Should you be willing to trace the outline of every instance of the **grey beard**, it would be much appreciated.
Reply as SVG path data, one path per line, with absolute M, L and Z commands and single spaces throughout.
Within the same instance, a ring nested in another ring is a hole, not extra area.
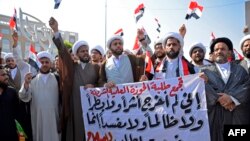
M 222 64 L 227 62 L 227 58 L 226 60 L 225 57 L 219 56 L 217 57 L 213 60 L 217 63 Z

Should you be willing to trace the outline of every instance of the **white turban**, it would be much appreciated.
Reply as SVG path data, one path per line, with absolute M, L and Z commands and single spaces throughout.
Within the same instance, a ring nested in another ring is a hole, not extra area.
M 197 42 L 193 43 L 190 47 L 190 48 L 189 52 L 190 58 L 193 50 L 193 49 L 197 47 L 202 49 L 205 55 L 206 53 L 206 47 L 200 42 Z
M 250 34 L 245 36 L 241 39 L 240 44 L 240 48 L 242 48 L 244 43 L 246 40 L 250 40 Z
M 122 36 L 117 35 L 113 35 L 112 38 L 111 36 L 107 42 L 107 46 L 109 50 L 111 46 L 111 43 L 115 40 L 121 40 L 122 44 L 124 44 L 124 42 Z
M 45 51 L 42 51 L 38 53 L 37 56 L 39 60 L 42 58 L 48 58 L 51 62 L 52 60 L 52 56 L 49 52 Z
M 89 46 L 87 42 L 83 40 L 78 40 L 80 41 L 75 42 L 72 49 L 73 54 L 76 55 L 77 51 L 79 48 L 79 47 L 84 46 L 90 47 Z
M 6 53 L 4 57 L 4 60 L 11 58 L 15 59 L 14 58 L 13 53 Z
M 102 57 L 103 56 L 104 56 L 105 53 L 103 47 L 99 45 L 96 45 L 96 46 L 92 48 L 90 52 L 93 52 L 91 51 L 96 50 L 100 52 Z
M 170 37 L 177 39 L 180 43 L 182 49 L 184 45 L 184 41 L 183 38 L 179 33 L 173 32 L 168 32 L 163 38 L 162 43 L 164 48 L 167 41 L 167 39 L 172 38 Z

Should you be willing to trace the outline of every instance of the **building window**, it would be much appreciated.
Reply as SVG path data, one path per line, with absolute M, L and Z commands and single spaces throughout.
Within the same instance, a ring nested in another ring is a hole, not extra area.
M 7 28 L 3 28 L 2 31 L 3 34 L 5 34 L 9 35 L 10 34 L 10 30 Z
M 7 39 L 2 39 L 2 51 L 7 53 L 10 52 L 10 41 Z

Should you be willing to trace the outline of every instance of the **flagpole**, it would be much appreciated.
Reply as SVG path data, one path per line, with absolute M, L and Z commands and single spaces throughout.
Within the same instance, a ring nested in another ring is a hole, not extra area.
M 107 36 L 106 38 L 107 32 L 107 0 L 105 0 L 105 42 L 104 40 L 105 51 L 108 51 L 106 50 L 106 46 Z

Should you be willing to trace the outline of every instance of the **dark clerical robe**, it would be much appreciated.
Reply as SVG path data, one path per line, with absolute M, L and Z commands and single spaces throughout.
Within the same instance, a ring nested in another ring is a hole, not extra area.
M 208 76 L 208 81 L 205 86 L 206 92 L 207 104 L 208 112 L 208 116 L 210 128 L 211 140 L 214 141 L 223 141 L 223 137 L 224 125 L 229 124 L 229 125 L 242 124 L 249 124 L 250 119 L 249 114 L 249 92 L 248 94 L 249 88 L 249 79 L 248 75 L 246 71 L 243 67 L 239 65 L 234 63 L 230 63 L 230 75 L 226 84 L 224 82 L 220 73 L 216 65 L 212 64 L 208 66 L 206 66 L 201 70 Z M 219 97 L 218 93 L 225 93 L 235 98 L 240 104 L 232 111 L 227 110 L 223 107 L 217 101 Z
M 0 96 L 0 140 L 3 141 L 18 141 L 17 128 L 16 130 L 15 119 L 19 120 L 18 119 L 18 97 L 17 93 L 15 89 L 11 87 L 7 87 Z
M 63 123 L 64 121 L 63 127 L 66 132 L 66 141 L 83 141 L 85 137 L 85 133 L 83 121 L 81 102 L 80 91 L 80 86 L 84 86 L 87 84 L 91 84 L 95 86 L 97 86 L 97 85 L 99 78 L 99 66 L 95 64 L 96 65 L 88 63 L 87 63 L 83 70 L 81 64 L 73 62 L 71 58 L 71 56 L 68 51 L 64 45 L 62 40 L 60 36 L 57 40 L 57 38 L 53 38 L 53 40 L 58 49 L 59 53 L 59 73 L 61 80 L 61 87 L 63 107 L 62 112 L 62 117 Z M 61 137 L 64 138 L 64 135 Z

